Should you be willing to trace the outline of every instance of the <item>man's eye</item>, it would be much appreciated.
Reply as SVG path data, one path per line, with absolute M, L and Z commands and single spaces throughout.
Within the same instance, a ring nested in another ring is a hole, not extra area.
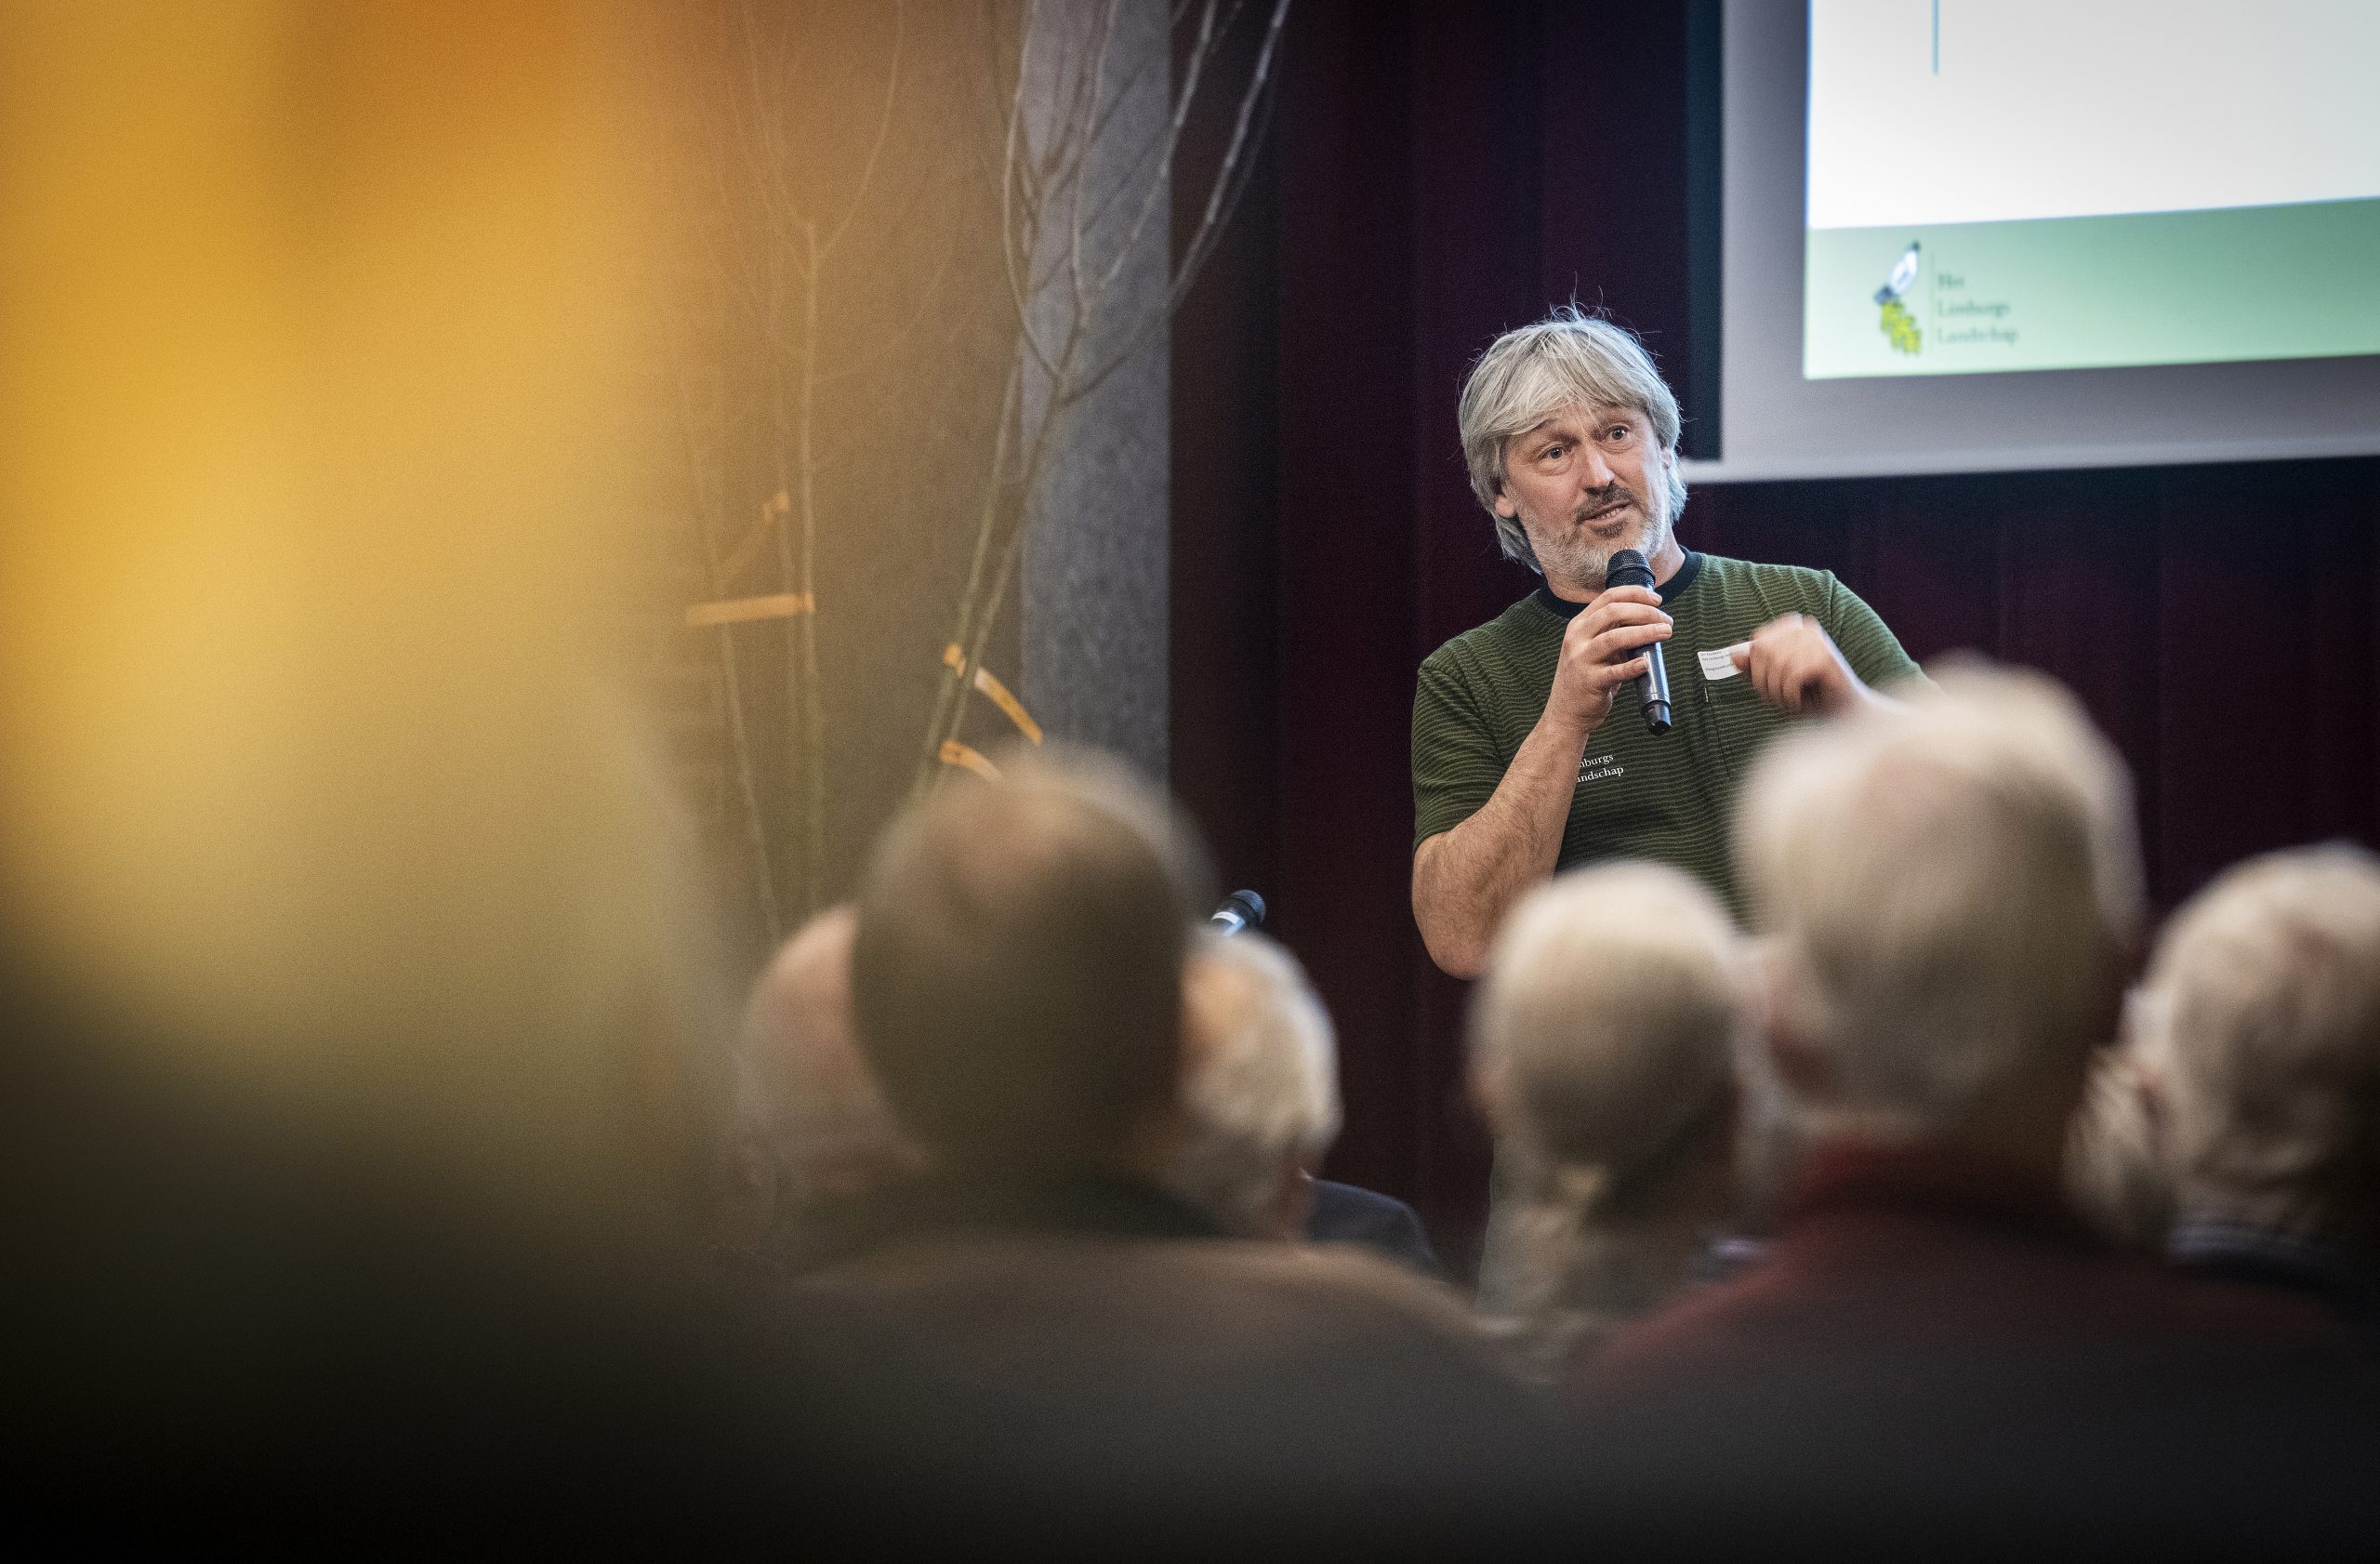
M 1615 443 L 1624 441 L 1632 432 L 1628 425 L 1616 425 L 1607 430 L 1607 438 Z
M 1540 459 L 1557 459 L 1567 452 L 1567 445 L 1557 444 L 1547 446 L 1540 454 Z

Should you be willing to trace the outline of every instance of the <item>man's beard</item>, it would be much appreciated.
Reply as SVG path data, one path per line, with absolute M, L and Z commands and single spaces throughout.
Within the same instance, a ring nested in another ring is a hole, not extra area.
M 1539 563 L 1550 578 L 1558 576 L 1592 592 L 1602 590 L 1612 555 L 1632 548 L 1650 561 L 1668 543 L 1671 532 L 1666 492 L 1657 482 L 1649 494 L 1639 495 L 1618 484 L 1587 502 L 1572 516 L 1560 542 L 1551 549 L 1540 550 Z M 1610 507 L 1624 495 L 1634 505 L 1639 521 L 1626 532 L 1608 540 L 1597 537 L 1579 524 L 1584 516 Z

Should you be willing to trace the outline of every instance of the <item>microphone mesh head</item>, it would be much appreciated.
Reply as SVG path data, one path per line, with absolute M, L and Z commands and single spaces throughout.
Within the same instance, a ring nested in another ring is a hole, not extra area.
M 1654 584 L 1653 575 L 1646 559 L 1637 550 L 1624 549 L 1615 552 L 1609 559 L 1606 571 L 1606 587 L 1634 586 L 1651 588 Z

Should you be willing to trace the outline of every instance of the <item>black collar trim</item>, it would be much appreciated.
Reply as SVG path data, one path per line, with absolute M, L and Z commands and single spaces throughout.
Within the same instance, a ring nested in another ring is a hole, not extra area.
M 1674 605 L 1675 601 L 1693 586 L 1702 566 L 1703 557 L 1698 552 L 1686 550 L 1680 566 L 1666 582 L 1659 583 L 1658 588 L 1666 607 Z M 1573 618 L 1586 604 L 1563 599 L 1552 592 L 1549 587 L 1540 584 L 1532 594 L 1540 605 L 1556 616 L 1566 619 Z

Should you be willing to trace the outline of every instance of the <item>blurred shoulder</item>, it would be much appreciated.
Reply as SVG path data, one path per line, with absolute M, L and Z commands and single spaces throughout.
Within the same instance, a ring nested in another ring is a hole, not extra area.
M 1378 1192 L 1329 1180 L 1316 1179 L 1313 1183 L 1313 1200 L 1304 1237 L 1312 1242 L 1359 1245 L 1429 1277 L 1441 1277 L 1444 1272 L 1418 1213 L 1406 1202 Z
M 960 1237 L 894 1245 L 813 1273 L 788 1285 L 784 1295 L 793 1319 L 828 1335 L 925 1334 L 947 1343 L 1038 1332 L 1051 1322 L 1232 1356 L 1289 1357 L 1329 1342 L 1341 1350 L 1361 1339 L 1381 1351 L 1492 1364 L 1465 1310 L 1449 1289 L 1362 1249 L 1225 1239 L 1153 1239 L 1037 1236 Z

